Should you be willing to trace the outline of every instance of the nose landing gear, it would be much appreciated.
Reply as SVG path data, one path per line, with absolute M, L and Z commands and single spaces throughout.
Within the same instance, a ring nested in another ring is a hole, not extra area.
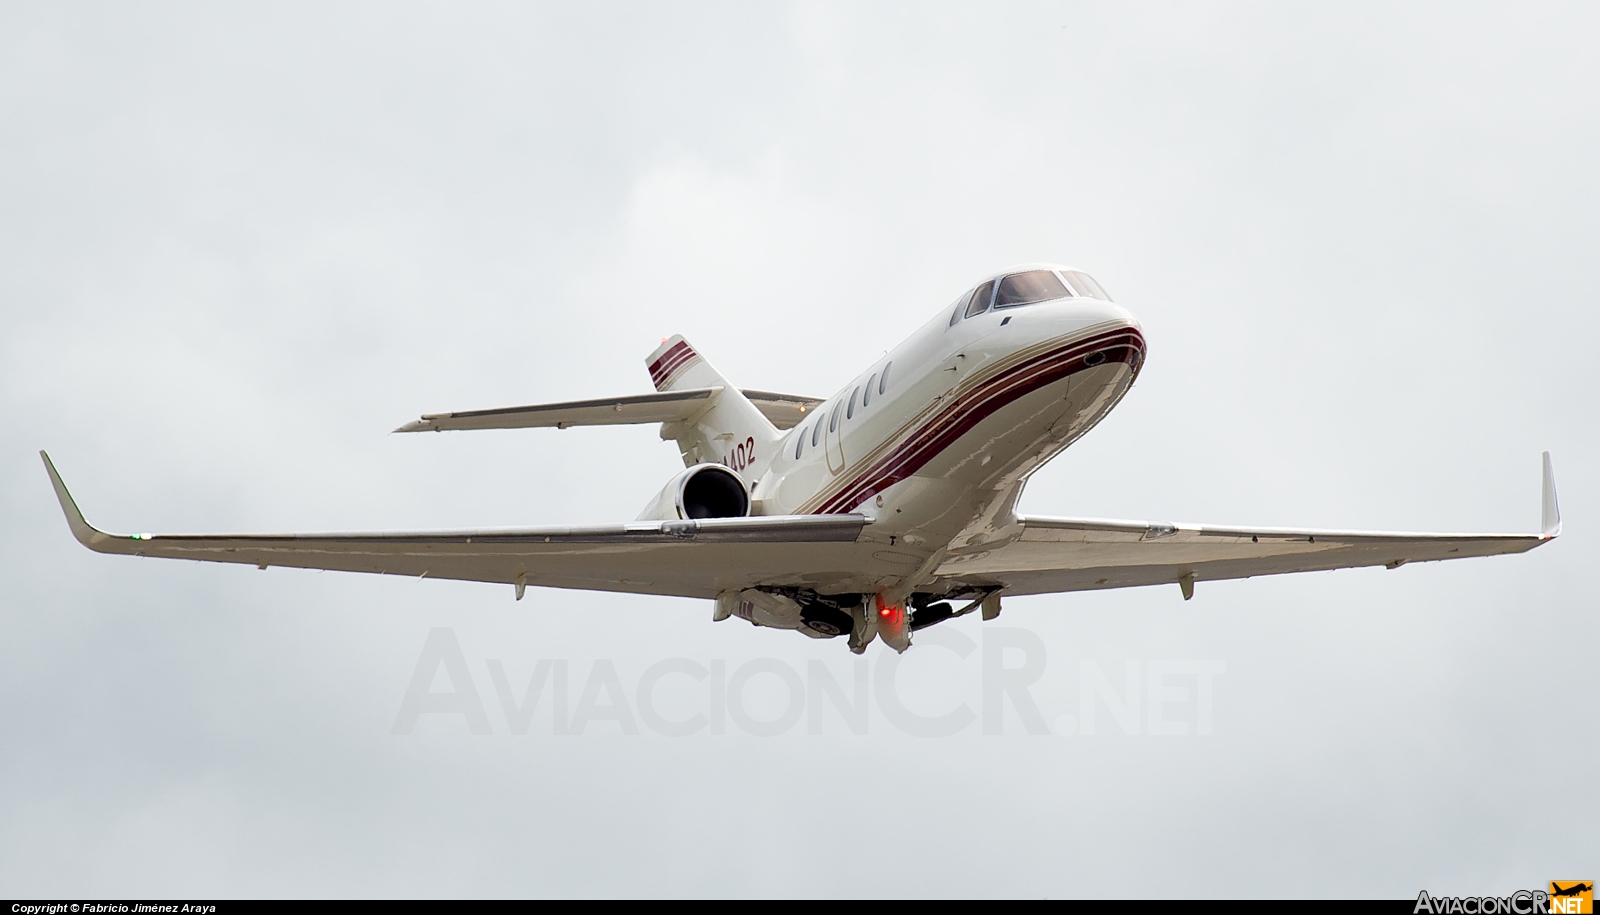
M 853 624 L 849 643 L 850 651 L 861 655 L 874 638 L 881 638 L 885 644 L 899 653 L 903 653 L 911 645 L 911 616 L 904 602 L 890 601 L 881 594 L 866 597 L 860 605 L 852 610 Z

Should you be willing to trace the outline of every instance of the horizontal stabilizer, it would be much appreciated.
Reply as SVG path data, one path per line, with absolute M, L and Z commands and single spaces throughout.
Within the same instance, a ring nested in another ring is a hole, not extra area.
M 667 423 L 683 421 L 706 409 L 723 388 L 708 387 L 642 395 L 424 415 L 419 419 L 393 430 L 399 432 L 525 428 L 543 427 L 566 428 L 571 426 Z M 792 428 L 820 403 L 820 399 L 760 391 L 742 391 L 744 395 L 779 429 Z
M 775 427 L 781 430 L 792 428 L 802 422 L 812 412 L 823 403 L 823 399 L 747 389 L 741 391 Z
M 563 428 L 580 425 L 610 425 L 679 422 L 706 408 L 710 400 L 723 391 L 720 386 L 642 395 L 424 415 L 419 419 L 398 428 L 394 432 L 407 432 L 548 427 Z

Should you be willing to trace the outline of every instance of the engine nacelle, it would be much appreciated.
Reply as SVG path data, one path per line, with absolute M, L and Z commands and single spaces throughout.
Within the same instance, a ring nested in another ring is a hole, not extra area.
M 723 464 L 704 463 L 688 468 L 671 479 L 639 516 L 637 520 L 694 520 L 710 518 L 748 517 L 751 503 L 749 492 L 741 478 Z

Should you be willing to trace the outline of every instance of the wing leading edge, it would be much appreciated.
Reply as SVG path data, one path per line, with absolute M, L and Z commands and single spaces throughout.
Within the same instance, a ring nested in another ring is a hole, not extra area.
M 813 515 L 647 522 L 595 526 L 394 533 L 134 535 L 108 533 L 94 528 L 85 519 L 46 453 L 40 454 L 75 539 L 95 552 L 258 565 L 361 572 L 514 584 L 519 588 L 534 586 L 710 598 L 726 590 L 794 577 L 806 567 L 848 569 L 858 563 L 854 544 L 868 520 L 863 515 Z
M 1380 565 L 1392 568 L 1411 563 L 1526 552 L 1553 539 L 1560 534 L 1561 524 L 1549 452 L 1544 453 L 1541 501 L 1541 534 L 1445 534 L 1236 527 L 1022 516 L 1022 536 L 997 550 L 950 558 L 935 573 L 943 581 L 1002 588 L 1004 593 L 1022 595 L 1178 583 L 1189 598 L 1194 582 Z

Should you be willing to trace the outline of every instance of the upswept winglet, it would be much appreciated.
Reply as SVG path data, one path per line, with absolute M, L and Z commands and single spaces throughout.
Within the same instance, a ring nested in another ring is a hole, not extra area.
M 40 454 L 61 507 L 65 515 L 70 529 L 76 539 L 83 545 L 98 552 L 104 552 L 103 545 L 113 538 L 112 536 L 95 528 L 87 522 L 65 485 L 47 453 L 41 449 Z
M 1547 539 L 1554 539 L 1560 535 L 1562 526 L 1550 452 L 1544 451 L 1543 456 L 1542 489 L 1541 498 L 1541 533 Z

